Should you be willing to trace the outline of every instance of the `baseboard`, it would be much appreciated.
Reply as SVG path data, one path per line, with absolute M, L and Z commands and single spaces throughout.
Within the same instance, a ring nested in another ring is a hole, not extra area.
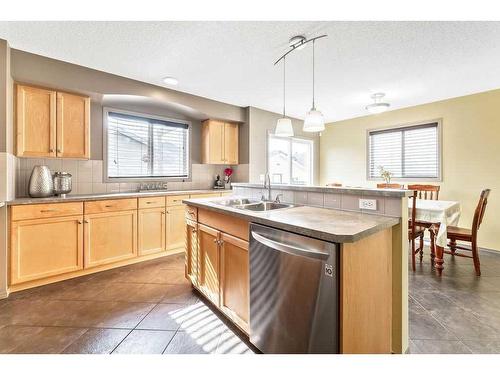
M 9 294 L 8 291 L 4 290 L 5 291 L 0 291 L 0 299 L 4 299 L 8 297 Z
M 479 250 L 482 251 L 494 254 L 500 256 L 500 250 L 485 248 L 483 247 L 479 247 Z M 424 238 L 424 245 L 426 246 L 430 246 L 430 240 L 426 238 Z

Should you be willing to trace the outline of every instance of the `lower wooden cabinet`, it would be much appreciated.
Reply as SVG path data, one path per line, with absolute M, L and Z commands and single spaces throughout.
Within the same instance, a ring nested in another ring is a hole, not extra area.
M 245 331 L 249 332 L 249 254 L 248 252 L 249 246 L 248 242 L 227 234 L 221 232 L 220 261 L 220 309 Z
M 73 216 L 15 221 L 11 222 L 10 282 L 12 285 L 83 269 L 83 216 Z
M 184 248 L 185 244 L 185 209 L 185 205 L 179 205 L 177 206 L 167 207 L 166 220 L 166 227 L 167 249 L 169 251 L 180 249 Z
M 221 231 L 215 228 L 193 220 L 189 212 L 192 207 L 188 207 L 186 211 L 186 242 L 185 253 L 186 259 L 185 270 L 186 278 L 206 297 L 237 325 L 244 331 L 249 333 L 249 242 L 245 240 Z M 248 230 L 248 222 L 243 224 Z M 235 233 L 239 233 L 243 230 L 235 230 Z
M 220 232 L 215 229 L 209 227 L 198 223 L 198 239 L 199 261 L 198 285 L 201 292 L 214 304 L 218 307 L 219 305 L 219 281 L 220 277 L 219 272 L 219 246 Z
M 157 253 L 166 252 L 166 240 L 165 225 L 166 221 L 165 216 L 166 214 L 164 207 L 143 209 L 138 210 L 138 256 Z
M 85 226 L 84 255 L 85 262 L 84 263 L 85 269 L 132 258 L 137 256 L 137 210 L 128 210 L 130 211 L 108 212 L 95 214 L 85 215 L 84 220 Z
M 197 223 L 191 220 L 186 219 L 185 234 L 186 238 L 185 251 L 185 276 L 196 288 L 198 285 L 198 258 L 199 260 L 198 251 L 198 227 Z

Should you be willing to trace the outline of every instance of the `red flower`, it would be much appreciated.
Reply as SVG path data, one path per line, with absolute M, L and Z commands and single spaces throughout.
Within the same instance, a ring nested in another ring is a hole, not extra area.
M 230 177 L 232 175 L 233 171 L 233 169 L 231 168 L 226 168 L 224 171 L 225 176 Z

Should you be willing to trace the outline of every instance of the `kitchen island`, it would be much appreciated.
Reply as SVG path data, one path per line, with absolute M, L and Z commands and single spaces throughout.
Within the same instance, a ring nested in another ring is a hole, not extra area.
M 191 282 L 209 301 L 229 318 L 244 332 L 250 335 L 250 261 L 248 251 L 251 240 L 250 225 L 259 224 L 273 229 L 289 232 L 334 244 L 339 249 L 337 266 L 332 271 L 338 281 L 338 327 L 335 331 L 338 336 L 337 353 L 395 353 L 393 342 L 393 256 L 394 230 L 399 231 L 401 227 L 401 218 L 306 206 L 294 206 L 261 212 L 243 209 L 225 204 L 227 198 L 215 199 L 188 199 L 183 201 L 186 205 L 186 225 L 187 231 L 186 254 L 186 276 Z M 304 283 L 290 279 L 298 289 L 304 288 Z M 295 313 L 306 306 L 297 306 Z M 302 272 L 299 266 L 297 276 Z

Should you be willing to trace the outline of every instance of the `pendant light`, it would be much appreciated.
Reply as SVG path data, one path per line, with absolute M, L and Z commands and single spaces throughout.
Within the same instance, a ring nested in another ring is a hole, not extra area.
M 283 117 L 277 120 L 275 132 L 275 136 L 288 137 L 292 137 L 294 134 L 291 119 L 286 117 L 285 105 L 286 101 L 286 95 L 285 97 L 286 89 L 286 67 L 285 69 L 286 58 L 283 58 Z
M 324 118 L 322 113 L 315 108 L 315 40 L 313 40 L 313 77 L 312 81 L 313 85 L 313 95 L 312 108 L 307 114 L 304 121 L 303 130 L 305 132 L 320 132 L 325 130 L 325 123 Z
M 373 114 L 376 114 L 384 112 L 388 110 L 390 106 L 390 104 L 386 102 L 381 102 L 382 98 L 386 95 L 383 93 L 376 93 L 370 96 L 374 101 L 375 102 L 371 104 L 366 106 L 365 109 L 369 112 Z

